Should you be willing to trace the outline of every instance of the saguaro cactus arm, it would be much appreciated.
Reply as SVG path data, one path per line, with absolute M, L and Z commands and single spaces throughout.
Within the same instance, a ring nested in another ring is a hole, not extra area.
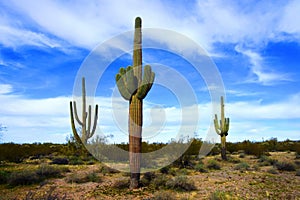
M 81 139 L 78 133 L 77 132 L 74 119 L 73 110 L 72 102 L 70 102 L 70 109 L 71 125 L 73 134 L 76 141 L 81 141 Z M 75 107 L 75 104 L 74 105 Z

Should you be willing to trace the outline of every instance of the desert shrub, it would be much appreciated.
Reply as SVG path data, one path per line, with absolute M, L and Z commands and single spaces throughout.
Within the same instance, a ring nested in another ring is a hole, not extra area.
M 7 181 L 10 186 L 27 185 L 35 184 L 40 182 L 42 181 L 41 177 L 40 177 L 33 171 L 25 170 L 23 171 L 18 171 L 12 172 L 10 176 L 9 177 L 8 181 Z
M 191 191 L 196 190 L 196 187 L 193 181 L 187 178 L 189 177 L 186 176 L 178 176 L 173 178 L 168 181 L 167 180 L 166 186 L 167 188 L 172 189 L 179 191 Z
M 89 182 L 94 182 L 98 183 L 102 182 L 102 180 L 101 176 L 100 176 L 95 172 L 91 172 L 93 173 L 88 173 L 86 176 Z
M 69 164 L 69 160 L 67 158 L 61 157 L 57 157 L 53 158 L 53 159 L 51 163 L 52 164 L 62 165 L 66 165 Z
M 62 170 L 60 168 L 52 166 L 46 164 L 42 164 L 37 168 L 36 173 L 36 174 L 40 176 L 41 177 L 45 178 L 60 177 L 61 175 Z
M 176 194 L 174 192 L 162 190 L 163 191 L 158 191 L 154 193 L 154 195 L 153 200 L 176 200 Z
M 28 192 L 25 197 L 26 200 L 38 200 L 36 199 L 45 200 L 65 200 L 66 198 L 66 194 L 65 194 L 61 196 L 60 197 L 59 193 L 54 193 L 54 191 L 56 187 L 57 186 L 51 186 L 49 190 L 44 193 L 40 194 L 39 195 L 37 191 L 34 191 L 36 192 L 30 191 Z
M 240 159 L 230 156 L 228 156 L 227 159 L 228 162 L 233 163 L 239 163 L 242 161 Z
M 275 165 L 275 166 L 278 170 L 285 171 L 295 171 L 296 169 L 296 168 L 295 164 L 287 162 L 277 162 Z
M 231 194 L 225 193 L 227 192 L 216 190 L 218 191 L 216 191 L 212 193 L 211 194 L 209 198 L 209 200 L 226 200 L 235 199 Z
M 154 172 L 148 172 L 144 174 L 141 179 L 141 184 L 142 186 L 146 186 L 150 185 L 151 182 L 156 176 Z
M 81 183 L 94 182 L 98 182 L 98 183 L 102 181 L 101 177 L 94 172 L 90 173 L 76 174 L 73 174 L 67 177 L 66 180 L 67 183 L 76 183 L 80 184 Z
M 279 173 L 276 169 L 272 167 L 273 168 L 268 169 L 267 172 L 271 174 L 278 174 Z
M 260 157 L 258 161 L 260 166 L 268 166 L 275 165 L 278 161 L 275 159 L 269 158 L 268 156 L 264 155 L 260 156 Z
M 179 169 L 183 168 L 192 169 L 194 165 L 194 158 L 190 155 L 183 155 L 181 156 L 176 160 L 172 163 L 172 166 L 177 168 L 181 168 Z
M 188 175 L 189 173 L 189 171 L 185 168 L 183 168 L 177 171 L 177 175 Z
M 221 168 L 221 167 L 217 161 L 212 159 L 213 160 L 208 160 L 207 167 L 209 169 L 220 170 Z
M 256 163 L 253 167 L 253 168 L 255 171 L 259 171 L 260 170 L 260 166 L 257 164 Z
M 250 167 L 248 163 L 244 162 L 238 164 L 233 168 L 236 170 L 244 171 L 245 170 L 249 170 Z
M 196 171 L 205 173 L 209 171 L 205 168 L 203 163 L 198 163 L 194 168 Z
M 296 160 L 295 163 L 297 166 L 300 166 L 300 161 L 298 160 Z
M 245 156 L 245 153 L 240 153 L 239 156 L 239 158 L 245 158 L 246 154 Z
M 101 166 L 100 171 L 101 173 L 105 175 L 108 174 L 112 174 L 119 173 L 119 171 L 113 168 L 107 167 L 109 166 L 103 165 L 105 166 Z
M 128 189 L 130 185 L 130 180 L 126 178 L 123 178 L 119 179 L 115 182 L 114 183 L 112 187 L 116 189 Z
M 170 166 L 166 166 L 162 168 L 161 167 L 160 172 L 163 174 L 168 174 L 170 169 Z
M 0 184 L 6 184 L 9 178 L 10 174 L 10 172 L 4 171 L 0 171 Z
M 168 177 L 166 175 L 162 174 L 161 176 L 158 176 L 154 178 L 151 184 L 155 189 L 165 188 L 163 187 L 165 187 L 168 180 Z
M 300 176 L 300 169 L 297 169 L 296 172 L 296 176 Z
M 69 165 L 83 165 L 84 163 L 84 162 L 81 157 L 75 156 L 71 156 L 69 159 Z

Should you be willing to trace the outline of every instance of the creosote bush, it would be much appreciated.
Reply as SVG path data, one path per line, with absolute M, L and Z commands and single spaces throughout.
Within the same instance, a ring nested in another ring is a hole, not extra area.
M 233 198 L 232 194 L 225 192 L 217 190 L 217 191 L 214 192 L 210 195 L 209 200 L 230 200 L 239 199 L 234 197 Z
M 60 177 L 62 176 L 62 172 L 68 172 L 69 170 L 67 167 L 63 168 L 56 166 L 51 166 L 46 164 L 42 164 L 35 170 L 29 170 L 17 171 L 11 172 L 11 173 L 7 179 L 7 181 L 8 185 L 12 186 L 23 185 L 28 185 L 40 183 L 46 179 L 51 178 L 55 178 Z
M 145 187 L 145 186 L 149 186 L 152 180 L 153 180 L 157 177 L 156 176 L 154 172 L 148 172 L 144 174 L 141 179 L 141 185 Z
M 295 171 L 296 169 L 296 168 L 295 164 L 287 162 L 277 162 L 275 165 L 275 166 L 278 170 L 285 171 Z
M 191 191 L 196 190 L 196 187 L 193 181 L 187 178 L 189 177 L 185 176 L 178 176 L 176 177 L 175 177 L 166 182 L 166 186 L 167 188 L 179 191 Z
M 95 182 L 99 183 L 102 182 L 102 178 L 96 173 L 94 172 L 90 172 L 92 173 L 77 174 L 73 174 L 67 177 L 66 180 L 67 183 L 76 183 L 81 184 L 79 183 Z
M 208 172 L 208 171 L 205 167 L 203 163 L 198 163 L 194 168 L 196 171 L 204 173 Z
M 209 160 L 208 159 L 207 168 L 209 169 L 220 170 L 221 168 L 221 167 L 217 161 L 213 159 Z
M 174 192 L 166 190 L 161 190 L 163 191 L 158 191 L 154 193 L 154 195 L 153 200 L 176 200 L 176 194 Z
M 42 180 L 42 178 L 37 175 L 34 171 L 24 170 L 25 171 L 20 171 L 12 172 L 11 175 L 10 175 L 7 183 L 11 186 L 26 185 L 36 184 L 41 182 Z
M 250 168 L 249 164 L 245 162 L 243 162 L 238 164 L 233 168 L 236 170 L 244 171 L 245 170 L 249 170 Z
M 270 166 L 275 165 L 278 161 L 275 159 L 273 159 L 265 155 L 264 155 L 260 156 L 260 157 L 258 161 L 260 166 Z
M 112 187 L 116 189 L 128 189 L 130 184 L 130 180 L 127 178 L 123 178 L 119 179 L 115 182 L 114 183 Z
M 278 174 L 279 173 L 276 169 L 272 167 L 273 168 L 268 169 L 267 172 L 271 174 Z

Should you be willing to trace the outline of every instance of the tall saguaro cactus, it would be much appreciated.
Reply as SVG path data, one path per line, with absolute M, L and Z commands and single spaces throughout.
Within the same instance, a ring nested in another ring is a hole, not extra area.
M 80 120 L 79 118 L 76 105 L 76 101 L 70 102 L 70 109 L 71 123 L 73 134 L 76 140 L 78 141 L 82 141 L 83 144 L 87 144 L 88 139 L 92 137 L 94 135 L 96 128 L 98 116 L 98 105 L 95 106 L 94 121 L 92 129 L 91 128 L 91 105 L 88 106 L 88 110 L 87 112 L 86 105 L 86 96 L 85 83 L 85 79 L 83 76 L 82 81 L 82 115 Z M 81 138 L 80 136 L 77 132 L 75 124 L 74 115 L 78 124 L 81 125 Z
M 221 98 L 221 116 L 220 123 L 219 125 L 217 114 L 215 114 L 214 124 L 217 134 L 221 136 L 221 156 L 223 160 L 227 160 L 226 151 L 226 136 L 228 135 L 229 125 L 229 118 L 225 118 L 224 115 L 224 100 L 222 95 Z
M 134 45 L 133 56 L 133 66 L 129 66 L 125 69 L 126 68 L 120 68 L 119 72 L 116 76 L 116 82 L 120 93 L 124 99 L 129 101 L 129 120 L 128 124 L 129 136 L 129 157 L 131 178 L 130 179 L 130 189 L 139 188 L 140 172 L 141 148 L 142 144 L 142 136 L 143 114 L 142 110 L 143 108 L 143 100 L 147 94 L 150 90 L 154 81 L 155 75 L 150 66 L 146 65 L 143 73 L 142 66 L 142 45 L 141 18 L 137 17 L 135 20 Z

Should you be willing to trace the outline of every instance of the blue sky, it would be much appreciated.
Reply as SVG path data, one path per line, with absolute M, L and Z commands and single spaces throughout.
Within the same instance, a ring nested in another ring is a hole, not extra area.
M 12 0 L 0 2 L 0 123 L 8 127 L 2 138 L 2 142 L 65 142 L 67 136 L 71 134 L 69 119 L 69 101 L 72 100 L 73 88 L 77 73 L 84 61 L 93 49 L 112 38 L 127 31 L 132 31 L 135 16 L 140 16 L 143 20 L 143 28 L 167 29 L 185 35 L 204 49 L 216 65 L 223 80 L 226 94 L 226 114 L 231 120 L 228 141 L 259 140 L 276 137 L 280 140 L 289 139 L 300 140 L 300 25 L 300 1 L 200 1 L 69 1 L 50 1 Z M 171 67 L 174 71 L 174 76 L 179 72 L 191 86 L 197 99 L 197 104 L 182 106 L 174 93 L 159 85 L 154 85 L 145 101 L 144 107 L 145 141 L 170 141 L 179 131 L 182 109 L 193 116 L 196 109 L 200 115 L 197 137 L 205 138 L 210 125 L 212 113 L 208 88 L 202 76 L 196 75 L 189 62 L 169 52 L 144 49 L 144 61 L 153 63 L 158 77 L 163 77 L 164 70 L 159 64 Z M 126 129 L 127 123 L 127 102 L 121 99 L 115 87 L 113 78 L 119 67 L 131 64 L 130 52 L 115 60 L 106 70 L 97 89 L 95 101 L 100 107 L 99 120 L 97 129 L 99 134 L 113 134 L 112 142 L 127 141 Z M 167 36 L 159 37 L 178 52 L 189 48 L 186 44 Z M 175 78 L 165 74 L 166 79 L 174 80 L 170 84 L 177 88 Z M 194 123 L 192 117 L 188 117 L 186 123 Z M 111 105 L 115 106 L 112 112 Z

